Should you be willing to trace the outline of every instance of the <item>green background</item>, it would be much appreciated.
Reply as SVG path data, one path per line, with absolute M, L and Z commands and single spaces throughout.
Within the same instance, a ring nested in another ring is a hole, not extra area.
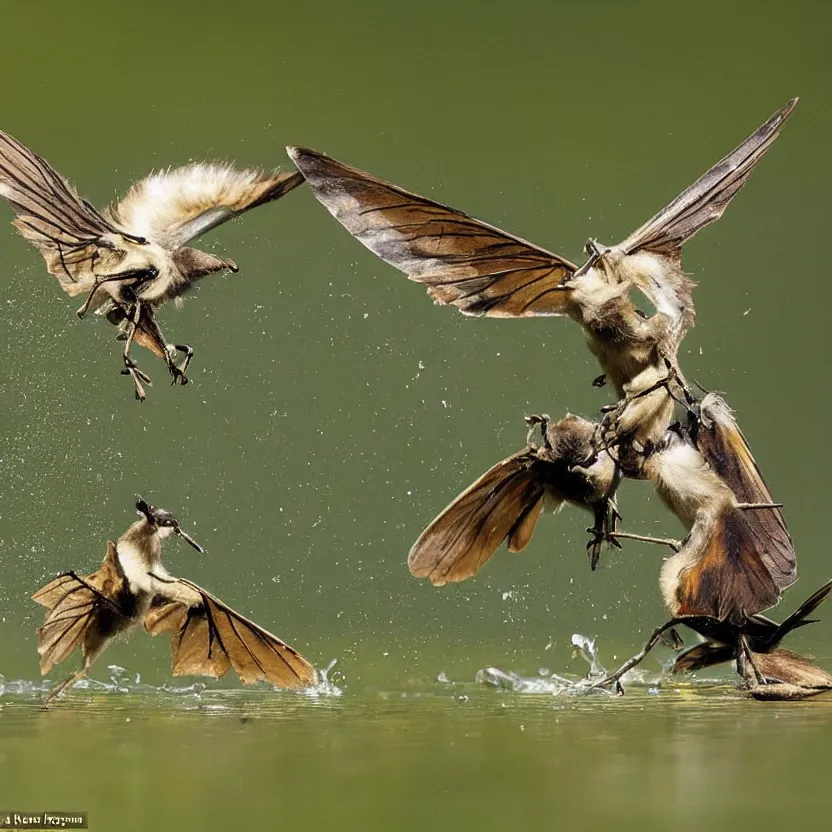
M 589 517 L 571 510 L 544 520 L 522 557 L 499 552 L 475 580 L 437 591 L 408 577 L 405 555 L 425 522 L 490 465 L 524 445 L 526 412 L 593 414 L 611 395 L 589 386 L 598 371 L 575 324 L 563 320 L 476 321 L 431 304 L 423 291 L 367 252 L 303 188 L 213 233 L 203 245 L 238 262 L 241 273 L 207 279 L 179 311 L 167 306 L 159 316 L 169 338 L 195 347 L 191 387 L 169 388 L 162 363 L 140 356 L 156 383 L 144 405 L 134 403 L 111 327 L 101 320 L 80 321 L 37 255 L 9 226 L 0 231 L 0 672 L 7 681 L 38 679 L 34 632 L 41 614 L 29 595 L 58 570 L 94 570 L 105 548 L 132 520 L 136 493 L 171 510 L 210 553 L 203 557 L 173 541 L 165 548 L 168 568 L 201 584 L 323 665 L 338 656 L 346 693 L 323 719 L 265 720 L 299 750 L 320 730 L 334 744 L 376 730 L 379 745 L 356 743 L 364 788 L 379 795 L 378 829 L 421 822 L 418 813 L 398 818 L 391 807 L 427 797 L 385 757 L 449 771 L 482 770 L 481 791 L 459 793 L 446 820 L 464 822 L 477 793 L 496 807 L 477 821 L 488 828 L 522 797 L 526 820 L 544 821 L 559 805 L 582 807 L 577 790 L 547 780 L 544 757 L 583 747 L 576 771 L 594 771 L 595 731 L 611 731 L 625 769 L 666 776 L 668 762 L 629 738 L 631 711 L 615 710 L 608 727 L 587 703 L 571 723 L 583 742 L 552 729 L 548 702 L 533 712 L 546 741 L 531 785 L 523 767 L 501 760 L 525 757 L 508 736 L 470 749 L 451 765 L 438 739 L 470 728 L 437 705 L 437 724 L 413 715 L 416 742 L 404 743 L 408 711 L 382 706 L 377 692 L 429 688 L 440 671 L 468 683 L 486 663 L 532 675 L 540 666 L 582 673 L 568 646 L 572 632 L 598 636 L 603 661 L 629 654 L 664 614 L 656 582 L 662 551 L 630 544 L 591 574 L 583 550 Z M 688 377 L 727 394 L 776 498 L 782 501 L 799 556 L 800 581 L 783 602 L 788 611 L 828 577 L 826 467 L 830 458 L 825 370 L 830 287 L 827 269 L 830 115 L 829 6 L 820 3 L 492 2 L 203 3 L 0 3 L 3 30 L 1 127 L 46 157 L 92 201 L 102 206 L 152 169 L 210 157 L 263 166 L 287 165 L 284 144 L 309 145 L 578 260 L 588 235 L 612 244 L 625 236 L 796 94 L 802 100 L 780 138 L 721 221 L 686 246 L 684 266 L 696 279 L 697 325 L 682 345 L 681 360 Z M 95 729 L 108 709 L 31 715 L 21 704 L 4 723 L 0 698 L 0 803 L 52 795 L 64 805 L 116 818 L 117 800 L 57 779 L 46 793 L 31 773 L 55 743 L 90 760 L 90 777 L 121 770 L 146 805 L 154 805 L 152 783 L 185 763 L 167 758 L 157 721 L 128 773 L 106 755 L 129 754 L 121 733 Z M 637 730 L 677 746 L 692 790 L 718 748 L 690 738 L 697 709 L 659 710 Z M 748 729 L 761 778 L 781 753 L 767 727 L 774 711 L 732 701 L 702 726 L 703 737 Z M 113 662 L 155 686 L 170 681 L 166 643 L 139 635 L 109 648 L 93 675 L 104 681 Z M 618 498 L 628 529 L 677 536 L 681 530 L 644 485 L 625 483 Z M 215 745 L 238 748 L 241 766 L 283 767 L 231 727 Z M 830 623 L 823 622 L 793 640 L 796 647 L 830 658 Z M 825 724 L 823 704 L 788 710 L 795 734 Z M 489 736 L 498 701 L 479 694 L 475 730 Z M 210 735 L 198 718 L 177 726 L 178 744 Z M 150 695 L 136 705 L 135 719 L 168 712 Z M 220 799 L 211 781 L 195 776 L 188 794 Z M 351 767 L 325 744 L 320 753 L 336 773 Z M 342 826 L 372 823 L 346 804 Z M 526 699 L 513 697 L 513 720 L 523 724 Z M 3 752 L 3 733 L 14 735 L 16 752 Z

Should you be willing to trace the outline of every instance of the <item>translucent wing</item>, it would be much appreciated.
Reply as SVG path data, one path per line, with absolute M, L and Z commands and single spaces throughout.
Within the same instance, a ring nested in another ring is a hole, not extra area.
M 316 684 L 317 676 L 314 667 L 292 648 L 278 638 L 236 612 L 197 585 L 182 579 L 158 579 L 164 582 L 164 589 L 154 600 L 144 619 L 145 630 L 152 635 L 171 633 L 173 675 L 203 675 L 221 678 L 231 667 L 246 685 L 263 679 L 278 687 L 299 690 Z
M 81 647 L 85 656 L 93 652 L 112 634 L 130 623 L 131 605 L 124 579 L 115 557 L 115 545 L 109 541 L 105 562 L 97 572 L 83 578 L 72 572 L 66 572 L 58 576 L 32 596 L 33 600 L 47 608 L 44 622 L 37 632 L 41 671 L 44 675 L 69 656 L 77 647 Z
M 739 502 L 756 503 L 771 503 L 773 499 L 747 443 L 727 403 L 718 395 L 710 393 L 701 401 L 700 417 L 694 431 L 697 448 L 710 466 L 732 491 Z M 797 580 L 796 554 L 782 515 L 779 509 L 760 509 L 746 513 L 746 522 L 753 527 L 760 540 L 758 554 L 778 588 L 783 590 Z
M 465 314 L 501 317 L 516 317 L 566 314 L 569 292 L 564 282 L 577 268 L 569 261 L 447 206 L 417 195 L 311 150 L 288 147 L 289 155 L 306 178 L 317 198 L 348 231 L 378 256 L 425 286 L 436 303 L 454 305 Z
M 436 586 L 462 581 L 474 575 L 507 538 L 509 551 L 519 552 L 528 544 L 543 506 L 545 492 L 544 477 L 545 463 L 540 462 L 533 451 L 523 451 L 508 458 L 495 465 L 454 500 L 421 534 L 410 550 L 408 564 L 411 574 L 418 578 L 427 578 Z
M 267 172 L 249 169 L 238 170 L 228 165 L 200 163 L 154 173 L 134 185 L 122 199 L 107 210 L 116 223 L 170 250 L 177 248 L 223 223 L 251 209 L 277 199 L 304 182 L 303 176 L 297 172 Z
M 721 217 L 728 204 L 744 185 L 754 167 L 775 140 L 782 125 L 797 103 L 794 98 L 729 155 L 715 165 L 651 219 L 616 247 L 632 257 L 640 288 L 658 310 L 669 315 L 672 323 L 665 338 L 664 351 L 670 356 L 674 355 L 687 330 L 694 325 L 695 315 L 692 291 L 696 284 L 681 269 L 681 252 L 683 244 L 702 228 Z
M 80 197 L 73 187 L 43 159 L 9 135 L 0 131 L 0 193 L 9 203 L 17 215 L 14 225 L 22 235 L 41 251 L 50 272 L 57 277 L 65 291 L 74 295 L 88 290 L 92 280 L 92 268 L 99 253 L 102 239 L 105 235 L 122 233 L 89 203 Z
M 794 98 L 780 109 L 764 124 L 733 151 L 710 169 L 617 247 L 629 254 L 642 250 L 678 257 L 682 245 L 703 227 L 721 217 L 728 204 L 744 185 L 754 167 L 776 139 L 783 124 L 795 107 L 798 99 Z

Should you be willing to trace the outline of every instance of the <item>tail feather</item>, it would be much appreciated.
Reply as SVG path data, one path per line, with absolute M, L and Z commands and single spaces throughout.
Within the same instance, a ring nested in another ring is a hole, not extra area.
M 829 580 L 809 597 L 779 625 L 772 638 L 772 646 L 776 646 L 790 631 L 812 623 L 817 623 L 817 619 L 806 619 L 823 602 L 832 590 L 832 580 Z

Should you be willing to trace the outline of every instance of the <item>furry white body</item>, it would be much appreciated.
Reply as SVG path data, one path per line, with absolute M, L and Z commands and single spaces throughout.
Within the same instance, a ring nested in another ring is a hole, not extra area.
M 677 517 L 689 533 L 680 551 L 665 560 L 660 570 L 659 585 L 665 603 L 673 615 L 678 611 L 677 587 L 683 573 L 697 566 L 704 554 L 720 518 L 736 506 L 734 495 L 709 467 L 696 448 L 680 439 L 673 442 L 667 449 L 653 455 L 645 464 L 645 472 L 655 488 L 660 498 Z
M 149 635 L 171 634 L 172 641 L 172 671 L 174 675 L 206 675 L 220 678 L 232 667 L 245 684 L 263 679 L 281 687 L 300 689 L 316 683 L 316 669 L 277 637 L 235 612 L 208 592 L 189 581 L 171 576 L 162 566 L 162 542 L 175 533 L 197 549 L 203 551 L 180 527 L 170 513 L 139 500 L 136 505 L 142 518 L 131 525 L 115 544 L 109 542 L 104 562 L 96 572 L 82 577 L 73 572 L 62 573 L 33 595 L 33 599 L 48 609 L 43 624 L 38 630 L 38 650 L 44 675 L 80 646 L 84 665 L 49 693 L 46 702 L 86 673 L 95 659 L 111 640 L 142 624 Z
M 125 373 L 131 375 L 139 401 L 145 398 L 144 384 L 151 382 L 129 355 L 133 340 L 165 361 L 175 383 L 187 384 L 185 373 L 194 351 L 188 346 L 169 344 L 162 333 L 153 310 L 170 299 L 179 303 L 186 291 L 201 277 L 224 270 L 237 271 L 235 262 L 184 245 L 212 228 L 259 205 L 277 199 L 304 181 L 300 174 L 235 169 L 229 165 L 197 163 L 154 173 L 133 186 L 121 201 L 100 212 L 81 197 L 69 183 L 43 159 L 9 135 L 0 131 L 0 192 L 18 216 L 13 222 L 18 231 L 40 250 L 48 268 L 69 296 L 87 295 L 78 313 L 81 318 L 90 310 L 107 315 L 108 321 L 124 329 L 126 340 L 124 355 Z M 187 356 L 180 367 L 173 362 L 174 351 L 181 351 Z

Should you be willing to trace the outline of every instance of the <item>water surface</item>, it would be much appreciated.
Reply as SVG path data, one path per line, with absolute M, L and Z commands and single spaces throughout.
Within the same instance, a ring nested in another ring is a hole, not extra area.
M 248 829 L 308 828 L 388 829 L 621 828 L 686 830 L 789 827 L 796 812 L 804 829 L 824 828 L 828 747 L 832 739 L 832 701 L 762 705 L 743 698 L 728 685 L 711 683 L 629 686 L 625 697 L 524 694 L 467 683 L 424 683 L 403 689 L 362 689 L 315 697 L 258 691 L 212 690 L 197 691 L 74 691 L 51 711 L 40 710 L 33 692 L 6 694 L 0 701 L 0 791 L 17 805 L 88 811 L 91 829 L 220 829 L 239 824 Z
M 424 525 L 468 483 L 525 443 L 527 412 L 595 414 L 612 396 L 589 385 L 598 371 L 575 324 L 562 320 L 482 321 L 430 305 L 424 291 L 365 251 L 302 188 L 203 239 L 207 249 L 238 261 L 241 273 L 203 281 L 181 310 L 162 309 L 164 331 L 196 348 L 189 387 L 169 388 L 163 366 L 140 358 L 156 382 L 145 405 L 135 405 L 111 328 L 100 320 L 79 321 L 37 254 L 15 235 L 0 204 L 0 629 L 0 805 L 87 810 L 95 830 L 264 828 L 363 829 L 672 828 L 820 828 L 832 739 L 829 703 L 770 705 L 742 700 L 729 685 L 633 689 L 624 699 L 522 694 L 475 685 L 476 672 L 490 664 L 534 679 L 539 669 L 580 675 L 569 644 L 574 631 L 597 637 L 608 666 L 630 654 L 665 617 L 656 579 L 663 552 L 630 542 L 591 574 L 583 551 L 589 518 L 568 510 L 544 520 L 523 556 L 499 552 L 475 580 L 438 590 L 409 578 L 405 555 Z M 310 145 L 578 260 L 590 234 L 609 244 L 626 236 L 795 94 L 802 100 L 777 142 L 725 216 L 686 246 L 684 266 L 696 279 L 697 324 L 680 356 L 687 376 L 727 395 L 795 538 L 801 578 L 774 615 L 779 619 L 831 575 L 826 525 L 830 447 L 827 354 L 832 285 L 828 275 L 831 3 L 658 3 L 653 0 L 561 2 L 270 2 L 16 3 L 0 1 L 4 90 L 0 126 L 44 154 L 96 204 L 105 204 L 150 170 L 210 157 L 269 167 L 286 164 L 284 144 Z M 91 675 L 107 686 L 112 663 L 129 669 L 126 694 L 98 687 L 74 691 L 50 713 L 37 708 L 35 630 L 43 612 L 29 596 L 59 570 L 91 571 L 130 522 L 137 492 L 172 511 L 210 554 L 167 543 L 167 568 L 199 583 L 324 666 L 338 656 L 344 695 L 312 698 L 242 690 L 234 680 L 196 693 L 171 693 L 168 645 L 141 635 L 109 647 Z M 677 538 L 682 532 L 643 485 L 626 483 L 618 501 L 629 531 Z M 832 620 L 823 617 L 790 642 L 832 670 Z M 667 656 L 662 652 L 645 665 L 654 674 Z

